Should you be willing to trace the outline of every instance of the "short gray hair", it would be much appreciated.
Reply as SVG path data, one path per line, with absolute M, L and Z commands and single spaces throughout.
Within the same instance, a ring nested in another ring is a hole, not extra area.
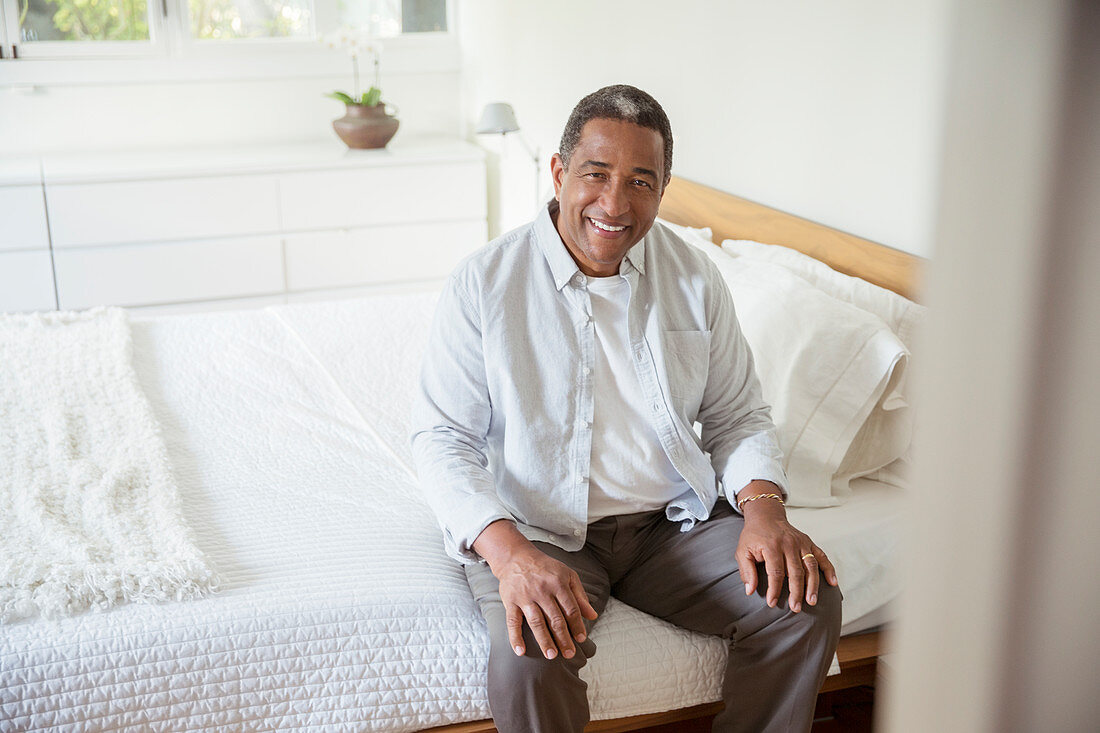
M 662 185 L 667 185 L 671 176 L 673 146 L 672 131 L 667 115 L 657 100 L 647 93 L 633 86 L 620 84 L 604 87 L 584 97 L 574 108 L 565 126 L 559 146 L 559 153 L 565 167 L 568 168 L 571 156 L 579 142 L 585 124 L 594 119 L 609 119 L 625 121 L 656 131 L 661 135 L 664 145 L 664 180 Z

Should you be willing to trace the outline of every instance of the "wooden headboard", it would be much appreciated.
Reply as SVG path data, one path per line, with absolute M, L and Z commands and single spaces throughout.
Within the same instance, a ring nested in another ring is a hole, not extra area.
M 800 251 L 825 263 L 843 273 L 856 276 L 916 300 L 923 260 L 916 256 L 815 223 L 683 178 L 673 177 L 664 194 L 659 214 L 665 220 L 686 226 L 711 228 L 716 243 L 729 239 L 747 239 L 769 244 L 778 244 Z

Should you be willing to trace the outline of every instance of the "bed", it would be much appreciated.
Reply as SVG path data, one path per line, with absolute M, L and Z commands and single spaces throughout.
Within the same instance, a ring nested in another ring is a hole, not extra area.
M 0 626 L 0 730 L 247 730 L 492 731 L 483 682 L 488 638 L 460 568 L 443 553 L 440 533 L 416 486 L 406 428 L 412 388 L 434 301 L 433 293 L 411 293 L 243 311 L 130 319 L 133 368 L 159 427 L 178 490 L 181 511 L 197 545 L 221 579 L 218 592 L 193 600 L 153 604 L 132 603 L 68 617 L 20 620 Z M 594 730 L 627 730 L 711 715 L 716 709 L 725 650 L 720 641 L 679 630 L 613 600 L 592 635 L 600 650 L 587 667 Z M 897 591 L 896 533 L 903 492 L 895 475 L 888 470 L 849 478 L 842 499 L 790 510 L 793 520 L 830 553 L 846 586 L 844 638 L 825 690 L 873 682 L 878 636 Z M 745 240 L 789 246 L 899 294 L 912 295 L 918 262 L 907 255 L 678 179 L 668 189 L 660 215 L 672 226 L 709 227 L 713 241 Z M 891 381 L 875 399 L 898 387 Z

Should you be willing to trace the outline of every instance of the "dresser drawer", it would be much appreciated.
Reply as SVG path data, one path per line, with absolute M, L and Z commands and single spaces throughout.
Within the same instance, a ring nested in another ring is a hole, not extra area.
M 235 297 L 282 292 L 284 288 L 281 241 L 276 237 L 226 239 L 134 246 L 83 248 L 55 251 L 54 257 L 61 309 L 82 308 L 100 304 L 133 305 Z
M 0 186 L 0 251 L 43 249 L 49 249 L 49 237 L 42 189 L 40 185 L 19 185 L 15 186 Z
M 484 161 L 378 167 L 369 169 L 307 172 L 286 174 L 280 178 L 280 203 L 284 229 L 290 231 L 379 225 L 396 223 L 480 219 L 486 218 L 486 182 Z
M 377 227 L 287 236 L 285 240 L 288 289 L 292 291 L 321 288 L 445 278 L 463 257 L 485 244 L 487 235 L 485 220 L 471 221 Z
M 25 252 L 0 252 L 0 312 L 51 310 L 55 308 L 54 284 L 49 251 L 27 251 Z
M 176 240 L 276 232 L 278 228 L 276 177 L 248 175 L 200 178 L 48 185 L 46 189 L 54 248 Z

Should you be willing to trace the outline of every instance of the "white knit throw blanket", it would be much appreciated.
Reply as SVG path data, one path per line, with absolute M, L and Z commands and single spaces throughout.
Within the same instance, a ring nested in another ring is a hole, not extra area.
M 123 310 L 100 308 L 84 312 L 0 316 L 0 623 L 38 615 L 49 617 L 69 615 L 91 608 L 104 609 L 129 600 L 146 602 L 189 599 L 213 589 L 214 577 L 185 527 L 164 444 L 149 404 L 139 386 L 132 363 L 132 347 L 128 318 Z

